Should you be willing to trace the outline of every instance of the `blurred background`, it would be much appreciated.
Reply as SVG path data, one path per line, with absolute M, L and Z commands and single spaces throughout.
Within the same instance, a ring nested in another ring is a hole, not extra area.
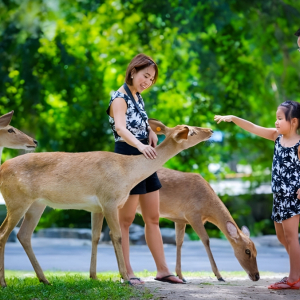
M 158 82 L 143 95 L 149 117 L 158 119 L 170 127 L 180 124 L 186 124 L 212 128 L 216 132 L 211 140 L 182 152 L 167 162 L 166 167 L 182 171 L 199 173 L 210 183 L 228 208 L 239 226 L 248 225 L 252 235 L 275 234 L 274 226 L 271 220 L 272 197 L 270 188 L 273 142 L 254 136 L 231 124 L 217 124 L 212 120 L 215 114 L 233 114 L 266 127 L 274 127 L 276 107 L 285 100 L 300 101 L 300 56 L 294 34 L 300 26 L 300 2 L 296 0 L 201 0 L 103 0 L 0 0 L 0 115 L 15 110 L 11 124 L 38 140 L 37 152 L 48 151 L 113 151 L 114 143 L 106 112 L 111 93 L 123 84 L 127 65 L 136 54 L 142 52 L 151 56 L 159 66 Z M 90 213 L 76 210 L 54 210 L 47 208 L 36 229 L 54 227 L 90 228 Z M 3 161 L 24 153 L 20 151 L 5 149 L 2 157 Z M 210 236 L 222 237 L 220 230 L 208 223 L 206 227 Z M 161 219 L 161 227 L 175 227 L 171 221 Z M 199 238 L 190 227 L 186 229 L 191 239 Z M 5 216 L 5 205 L 1 204 L 1 222 Z M 142 216 L 136 216 L 135 223 L 143 225 Z

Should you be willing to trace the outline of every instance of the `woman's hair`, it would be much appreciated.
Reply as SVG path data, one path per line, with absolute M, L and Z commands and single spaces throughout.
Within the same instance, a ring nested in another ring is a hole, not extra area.
M 284 108 L 284 112 L 286 120 L 290 122 L 293 118 L 297 118 L 298 120 L 298 130 L 300 127 L 300 103 L 299 103 L 295 101 L 286 101 L 282 103 L 278 106 Z
M 133 69 L 137 70 L 135 71 L 137 72 L 150 66 L 153 66 L 155 69 L 155 73 L 152 85 L 153 84 L 156 82 L 158 75 L 158 68 L 156 64 L 152 58 L 144 54 L 137 54 L 132 60 L 128 66 L 126 72 L 125 81 L 128 85 L 132 85 L 132 81 L 131 74 Z

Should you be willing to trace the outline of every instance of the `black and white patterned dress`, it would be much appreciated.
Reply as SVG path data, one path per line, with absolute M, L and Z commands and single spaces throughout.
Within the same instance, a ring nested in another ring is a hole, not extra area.
M 292 147 L 283 147 L 280 142 L 283 135 L 279 135 L 275 142 L 272 170 L 272 181 L 273 203 L 272 220 L 278 223 L 280 223 L 285 220 L 294 216 L 300 214 L 300 199 L 297 199 L 297 191 L 300 187 L 300 162 L 298 156 L 298 148 L 300 144 L 300 141 Z
M 145 122 L 142 118 L 140 113 L 135 106 L 130 97 L 125 94 L 118 91 L 115 91 L 112 96 L 110 100 L 109 106 L 107 110 L 107 114 L 109 115 L 109 120 L 114 136 L 116 142 L 124 140 L 117 134 L 115 127 L 115 123 L 114 119 L 109 114 L 111 103 L 117 98 L 123 98 L 127 104 L 126 119 L 126 127 L 136 138 L 140 140 L 148 138 L 148 132 L 147 127 Z M 137 102 L 143 115 L 144 119 L 147 119 L 147 124 L 149 127 L 148 118 L 144 106 L 144 102 L 140 94 L 138 92 L 137 94 L 139 101 Z

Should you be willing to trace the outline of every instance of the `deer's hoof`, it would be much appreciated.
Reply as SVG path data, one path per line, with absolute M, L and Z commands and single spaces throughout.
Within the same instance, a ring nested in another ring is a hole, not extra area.
M 48 280 L 44 279 L 40 279 L 39 281 L 44 284 L 47 285 L 51 285 L 51 284 Z
M 217 281 L 224 282 L 226 281 L 221 277 L 217 279 L 219 280 Z

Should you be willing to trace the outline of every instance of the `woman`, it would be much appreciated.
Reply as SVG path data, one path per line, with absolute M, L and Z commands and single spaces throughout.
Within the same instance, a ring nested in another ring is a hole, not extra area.
M 142 154 L 148 159 L 155 159 L 157 154 L 155 149 L 158 139 L 156 135 L 151 129 L 148 122 L 148 118 L 144 108 L 144 103 L 140 94 L 156 82 L 158 75 L 158 69 L 156 64 L 151 57 L 139 53 L 130 63 L 126 72 L 125 84 L 118 89 L 112 96 L 110 102 L 107 112 L 109 116 L 109 121 L 115 137 L 115 152 L 120 154 L 129 155 L 137 155 Z M 173 283 L 183 283 L 183 281 L 170 273 L 166 263 L 165 258 L 162 239 L 159 227 L 159 190 L 161 186 L 156 173 L 155 173 L 141 182 L 131 190 L 130 195 L 124 206 L 119 211 L 119 219 L 122 235 L 122 247 L 127 271 L 131 284 L 140 284 L 145 283 L 135 276 L 130 264 L 129 255 L 129 228 L 134 219 L 138 203 L 140 204 L 143 218 L 145 223 L 145 238 L 156 264 L 157 270 L 157 275 L 155 280 Z

